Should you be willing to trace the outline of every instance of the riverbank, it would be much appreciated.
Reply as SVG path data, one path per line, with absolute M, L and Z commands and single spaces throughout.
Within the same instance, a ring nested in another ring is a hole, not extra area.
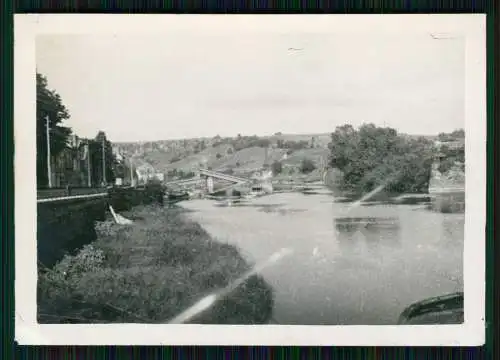
M 98 224 L 98 239 L 74 256 L 67 256 L 52 268 L 39 270 L 38 293 L 38 322 L 46 323 L 165 323 L 205 296 L 228 285 L 249 270 L 252 265 L 245 261 L 235 246 L 219 242 L 212 238 L 195 222 L 188 220 L 183 209 L 154 206 L 141 206 L 121 214 L 135 222 L 131 225 L 121 226 L 109 220 Z M 273 304 L 272 290 L 261 277 L 254 276 L 226 297 L 215 303 L 213 307 L 190 321 L 194 323 L 243 324 L 263 324 L 270 320 Z

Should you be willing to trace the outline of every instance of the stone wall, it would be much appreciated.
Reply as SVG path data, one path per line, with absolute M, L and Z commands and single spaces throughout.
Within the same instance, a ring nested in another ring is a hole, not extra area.
M 109 213 L 109 205 L 112 205 L 116 212 L 129 210 L 133 207 L 144 204 L 158 203 L 163 204 L 163 192 L 158 189 L 151 188 L 133 189 L 112 189 L 108 195 L 101 198 L 87 199 L 76 199 L 54 202 L 38 203 L 37 210 L 37 238 L 38 260 L 47 267 L 51 267 L 67 253 L 72 253 L 84 245 L 96 240 L 95 222 L 105 220 Z
M 96 239 L 96 234 L 94 226 L 94 221 L 103 221 L 106 217 L 108 200 L 104 197 L 99 199 L 43 203 L 39 203 L 37 207 L 37 238 L 38 260 L 47 267 L 51 267 L 52 265 L 63 257 L 65 253 L 69 253 Z

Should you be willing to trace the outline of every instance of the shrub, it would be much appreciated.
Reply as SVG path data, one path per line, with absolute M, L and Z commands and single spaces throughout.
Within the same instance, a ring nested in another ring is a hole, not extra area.
M 313 161 L 309 159 L 304 158 L 301 163 L 301 167 L 300 168 L 302 173 L 309 173 L 315 170 L 316 168 L 316 167 Z
M 179 156 L 175 156 L 171 158 L 170 163 L 173 163 L 181 160 L 181 157 Z

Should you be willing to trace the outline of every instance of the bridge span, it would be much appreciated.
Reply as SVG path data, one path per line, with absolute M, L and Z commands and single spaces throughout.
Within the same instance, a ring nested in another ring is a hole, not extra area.
M 245 178 L 231 175 L 215 171 L 204 169 L 199 169 L 196 176 L 192 178 L 180 180 L 172 181 L 165 183 L 165 185 L 170 186 L 188 186 L 193 185 L 200 184 L 204 185 L 208 192 L 211 193 L 214 191 L 213 184 L 214 179 L 221 180 L 231 183 L 229 186 L 224 187 L 224 189 L 238 185 L 251 182 L 253 180 Z

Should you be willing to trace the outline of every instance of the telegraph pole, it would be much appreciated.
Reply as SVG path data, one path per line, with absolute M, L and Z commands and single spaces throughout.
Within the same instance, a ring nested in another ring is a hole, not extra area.
M 46 120 L 46 131 L 47 151 L 47 165 L 48 183 L 48 187 L 52 189 L 52 179 L 51 160 L 51 156 L 50 135 L 50 130 L 49 117 L 47 114 L 45 118 Z
M 103 183 L 106 184 L 107 184 L 106 179 L 106 167 L 105 150 L 105 138 L 103 135 L 102 140 L 102 150 L 103 168 Z
M 134 184 L 133 167 L 132 161 L 132 157 L 129 158 L 130 166 L 130 175 L 131 185 L 133 188 Z
M 87 158 L 87 166 L 88 186 L 89 188 L 92 187 L 91 174 L 91 170 L 90 151 L 90 143 L 88 139 L 86 144 L 87 150 L 87 154 L 86 152 Z

